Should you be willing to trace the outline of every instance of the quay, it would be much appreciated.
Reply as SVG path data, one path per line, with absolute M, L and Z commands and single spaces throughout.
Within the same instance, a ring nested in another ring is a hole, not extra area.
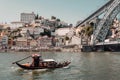
M 118 52 L 120 51 L 120 42 L 118 41 L 113 41 L 111 42 L 102 42 L 95 45 L 83 45 L 81 49 L 82 52 L 88 52 L 101 51 L 105 51 Z

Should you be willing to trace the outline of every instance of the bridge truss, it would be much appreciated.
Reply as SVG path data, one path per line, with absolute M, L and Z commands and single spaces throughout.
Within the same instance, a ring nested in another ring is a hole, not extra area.
M 81 23 L 77 25 L 77 27 L 89 22 L 99 16 L 103 13 L 104 13 L 104 15 L 102 19 L 100 20 L 95 29 L 93 33 L 93 38 L 92 42 L 93 40 L 93 45 L 95 45 L 97 41 L 102 42 L 104 42 L 105 39 L 110 28 L 110 27 L 113 23 L 113 21 L 118 14 L 120 13 L 120 0 L 110 0 L 109 2 L 104 5 L 99 9 L 87 18 L 81 22 Z

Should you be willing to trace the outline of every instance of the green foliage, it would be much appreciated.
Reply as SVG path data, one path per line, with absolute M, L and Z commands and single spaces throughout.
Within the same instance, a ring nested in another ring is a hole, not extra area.
M 51 16 L 51 19 L 56 19 L 56 17 L 55 16 Z
M 59 22 L 62 20 L 58 19 L 55 21 Z
M 86 36 L 89 36 L 93 34 L 93 27 L 91 26 L 85 26 L 84 28 L 84 32 Z
M 51 31 L 46 29 L 45 28 L 43 33 L 40 33 L 41 36 L 45 36 L 45 35 L 49 37 L 51 37 Z
M 67 36 L 66 35 L 65 40 L 69 40 L 69 37 Z
M 35 17 L 35 19 L 39 19 L 39 16 L 38 13 Z

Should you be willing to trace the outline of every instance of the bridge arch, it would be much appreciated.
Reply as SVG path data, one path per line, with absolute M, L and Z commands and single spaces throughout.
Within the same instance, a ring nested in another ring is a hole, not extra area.
M 98 24 L 93 34 L 93 44 L 96 44 L 96 41 L 103 42 L 104 42 L 104 41 L 109 30 L 111 25 L 112 25 L 113 21 L 115 18 L 120 12 L 120 1 L 118 0 L 114 0 L 112 4 L 111 2 L 111 4 L 107 9 L 105 12 L 105 14 L 102 19 Z

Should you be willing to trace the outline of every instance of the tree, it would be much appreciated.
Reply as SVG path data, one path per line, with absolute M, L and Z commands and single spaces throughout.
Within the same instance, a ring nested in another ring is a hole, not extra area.
M 51 37 L 51 31 L 46 29 L 44 29 L 44 32 L 39 34 L 42 36 L 48 35 L 46 36 Z
M 50 18 L 55 20 L 57 18 L 54 16 L 50 16 L 52 17 Z
M 85 30 L 85 35 L 89 37 L 90 36 L 93 34 L 93 27 L 91 26 L 87 26 L 83 29 Z
M 58 19 L 55 21 L 59 22 L 62 20 Z
M 35 19 L 39 19 L 39 16 L 38 13 L 35 17 Z

